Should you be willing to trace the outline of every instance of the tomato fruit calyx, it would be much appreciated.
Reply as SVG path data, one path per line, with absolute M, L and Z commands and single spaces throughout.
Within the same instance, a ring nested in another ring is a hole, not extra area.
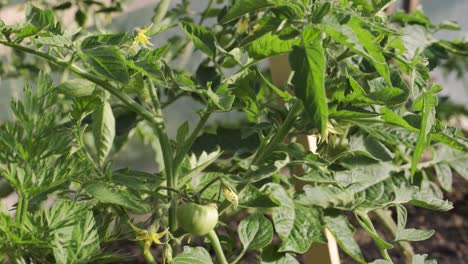
M 177 209 L 177 220 L 181 228 L 190 234 L 200 236 L 205 235 L 209 232 L 214 229 L 218 221 L 218 212 L 217 208 L 215 204 L 202 205 L 191 202 L 180 204 L 180 206 Z

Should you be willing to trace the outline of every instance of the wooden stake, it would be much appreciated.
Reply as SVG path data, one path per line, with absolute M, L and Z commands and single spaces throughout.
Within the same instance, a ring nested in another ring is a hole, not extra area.
M 416 10 L 419 5 L 419 0 L 405 0 L 403 3 L 403 7 L 406 12 L 409 13 L 410 13 Z

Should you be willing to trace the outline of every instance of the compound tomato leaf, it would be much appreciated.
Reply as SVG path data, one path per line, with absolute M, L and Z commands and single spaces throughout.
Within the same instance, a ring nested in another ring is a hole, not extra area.
M 291 66 L 294 71 L 294 75 L 292 81 L 296 95 L 302 100 L 305 109 L 311 120 L 314 127 L 318 129 L 322 136 L 326 137 L 327 133 L 328 111 L 327 99 L 325 91 L 325 76 L 326 60 L 322 40 L 322 35 L 320 30 L 312 27 L 307 27 L 304 31 L 302 36 L 304 47 L 294 47 L 290 54 L 289 59 Z
M 410 200 L 410 204 L 424 208 L 440 211 L 447 211 L 453 208 L 453 206 L 452 202 L 440 198 L 431 190 L 426 188 L 426 189 L 419 190 L 418 192 L 414 194 L 411 201 Z

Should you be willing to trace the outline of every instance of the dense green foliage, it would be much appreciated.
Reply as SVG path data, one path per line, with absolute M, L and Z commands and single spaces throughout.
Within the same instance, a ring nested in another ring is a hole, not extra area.
M 410 263 L 432 263 L 423 255 L 413 255 L 408 242 L 428 239 L 435 231 L 407 228 L 406 204 L 441 211 L 451 210 L 453 204 L 443 199 L 443 192 L 452 189 L 452 169 L 468 179 L 467 141 L 459 131 L 446 126 L 436 118 L 440 85 L 431 82 L 429 72 L 435 67 L 468 55 L 468 42 L 437 40 L 431 35 L 439 30 L 455 30 L 457 25 L 449 23 L 435 25 L 419 11 L 411 14 L 397 13 L 388 17 L 384 12 L 389 0 L 261 0 L 207 1 L 206 10 L 194 15 L 187 0 L 168 10 L 168 0 L 160 2 L 151 24 L 134 32 L 90 33 L 86 29 L 68 30 L 55 18 L 55 12 L 74 7 L 70 2 L 45 10 L 28 4 L 26 21 L 13 25 L 0 24 L 0 45 L 12 48 L 14 59 L 4 70 L 3 75 L 19 75 L 36 80 L 26 87 L 23 100 L 14 99 L 11 105 L 15 118 L 0 127 L 0 184 L 9 183 L 18 195 L 15 217 L 0 212 L 0 260 L 8 259 L 14 263 L 57 263 L 118 262 L 128 256 L 109 250 L 111 242 L 138 243 L 147 262 L 154 263 L 154 256 L 147 249 L 152 243 L 161 244 L 157 257 L 166 263 L 211 263 L 210 250 L 214 252 L 219 263 L 236 263 L 250 251 L 261 263 L 298 263 L 297 257 L 307 251 L 313 243 L 326 243 L 325 227 L 331 232 L 342 249 L 359 263 L 393 263 L 388 252 L 399 245 Z M 188 216 L 187 203 L 214 204 L 218 205 L 219 223 L 207 236 L 210 243 L 199 244 L 186 239 L 189 235 L 177 223 L 177 206 L 184 208 L 184 217 Z M 126 147 L 127 139 L 136 133 L 155 150 L 160 170 L 150 173 L 132 168 L 115 170 L 112 157 Z M 200 106 L 198 124 L 193 128 L 185 121 L 174 136 L 168 135 L 166 125 L 173 121 L 165 118 L 163 109 L 181 98 L 190 98 Z M 289 80 L 279 87 L 275 86 L 260 61 L 287 53 L 292 71 Z M 350 222 L 356 223 L 374 240 L 382 255 L 382 260 L 365 259 L 353 236 L 355 229 Z M 96 4 L 104 14 L 120 11 L 121 5 L 107 7 L 96 1 L 84 1 L 76 12 L 76 23 L 86 26 L 87 8 Z M 214 113 L 240 112 L 240 120 L 205 130 L 207 122 Z M 190 61 L 193 47 L 203 56 L 194 73 L 185 70 L 183 61 Z M 396 227 L 384 239 L 374 228 L 374 221 Z M 147 46 L 151 37 L 160 40 L 169 31 L 176 36 L 165 39 L 166 44 L 155 48 Z M 299 143 L 303 135 L 311 135 L 312 152 Z M 419 162 L 425 151 L 432 153 L 432 160 Z M 241 216 L 241 220 L 233 233 L 231 222 Z M 42 206 L 47 199 L 51 206 Z

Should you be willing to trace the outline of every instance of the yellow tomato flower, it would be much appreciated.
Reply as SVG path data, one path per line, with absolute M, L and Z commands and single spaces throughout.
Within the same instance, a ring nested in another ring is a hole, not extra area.
M 129 223 L 132 228 L 137 234 L 136 240 L 139 241 L 144 241 L 144 253 L 146 253 L 152 244 L 152 243 L 159 244 L 164 244 L 167 242 L 162 242 L 160 239 L 168 233 L 168 229 L 165 230 L 159 233 L 155 232 L 150 232 L 146 230 L 141 229 L 135 226 L 131 223 Z
M 249 23 L 249 19 L 247 17 L 243 17 L 243 19 L 242 17 L 238 23 L 237 28 L 237 32 L 239 33 L 243 33 L 247 31 Z
M 150 41 L 149 39 L 151 39 L 145 34 L 149 31 L 148 30 L 153 26 L 151 25 L 146 28 L 141 29 L 137 29 L 137 35 L 136 35 L 132 44 L 131 48 L 135 48 L 136 47 L 140 44 L 145 47 L 149 46 L 148 45 L 152 46 L 153 45 Z
M 223 185 L 223 193 L 224 197 L 236 207 L 238 206 L 238 200 L 239 200 L 238 196 L 234 190 L 228 186 L 227 185 Z

